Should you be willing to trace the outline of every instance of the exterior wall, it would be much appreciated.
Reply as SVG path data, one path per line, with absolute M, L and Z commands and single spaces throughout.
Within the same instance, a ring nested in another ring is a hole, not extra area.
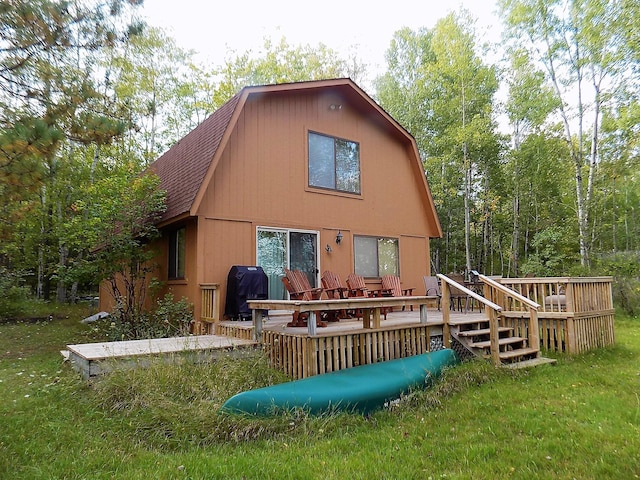
M 397 238 L 399 242 L 400 274 L 404 285 L 422 292 L 422 276 L 429 273 L 429 237 L 437 235 L 437 226 L 430 224 L 423 187 L 410 157 L 413 153 L 412 146 L 406 137 L 373 122 L 339 95 L 295 94 L 249 97 L 215 169 L 215 173 L 199 205 L 198 220 L 197 264 L 201 270 L 195 283 L 220 283 L 223 309 L 227 273 L 232 265 L 252 265 L 256 263 L 256 230 L 258 226 L 312 230 L 320 232 L 319 271 L 330 269 L 344 277 L 354 269 L 353 235 L 371 235 Z M 309 187 L 307 179 L 307 143 L 309 130 L 357 142 L 360 146 L 361 195 L 351 195 Z M 335 238 L 338 229 L 344 236 L 341 245 L 336 245 Z M 342 104 L 341 110 L 330 110 L 330 104 Z M 329 243 L 333 252 L 327 253 L 323 247 Z
M 200 306 L 199 302 L 200 294 L 198 278 L 197 259 L 198 259 L 197 226 L 195 220 L 190 220 L 172 225 L 171 229 L 186 226 L 186 243 L 185 278 L 177 280 L 168 280 L 168 250 L 170 229 L 162 231 L 162 236 L 148 247 L 157 251 L 157 269 L 149 277 L 149 281 L 158 280 L 162 283 L 157 295 L 159 299 L 167 293 L 173 293 L 175 301 L 185 297 L 194 304 L 196 319 L 200 313 Z M 108 312 L 112 311 L 115 305 L 115 301 L 112 295 L 108 282 L 104 281 L 100 283 L 99 299 L 99 310 Z M 147 294 L 146 307 L 151 309 L 153 299 Z

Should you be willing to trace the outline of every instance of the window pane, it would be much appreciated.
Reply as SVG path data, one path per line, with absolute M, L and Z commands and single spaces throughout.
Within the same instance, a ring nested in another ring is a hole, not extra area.
M 186 245 L 185 241 L 186 237 L 186 228 L 182 228 L 177 231 L 176 240 L 177 259 L 176 270 L 176 278 L 185 278 L 185 263 Z
M 384 238 L 380 238 L 378 241 L 379 276 L 388 275 L 398 275 L 398 243 L 396 239 Z
M 263 269 L 268 278 L 269 290 L 269 299 L 286 299 L 285 289 L 281 279 L 284 275 L 284 269 L 287 264 L 287 233 L 279 231 L 270 231 L 258 230 L 258 243 L 257 262 Z
M 377 258 L 377 239 L 374 237 L 356 237 L 354 239 L 355 273 L 364 277 L 378 277 Z
M 317 275 L 316 271 L 317 265 L 317 255 L 316 251 L 317 237 L 316 233 L 300 232 L 290 232 L 290 268 L 303 271 L 307 277 L 311 286 L 316 287 L 316 283 Z
M 335 166 L 334 139 L 323 135 L 309 133 L 309 186 L 336 189 Z
M 339 190 L 354 193 L 360 193 L 360 174 L 359 151 L 359 146 L 357 143 L 340 139 L 336 139 L 335 143 L 336 155 L 336 175 L 337 183 L 336 188 Z
M 185 241 L 186 237 L 186 228 L 181 228 L 173 231 L 169 234 L 168 277 L 170 279 L 181 279 L 185 278 L 185 265 L 186 245 Z

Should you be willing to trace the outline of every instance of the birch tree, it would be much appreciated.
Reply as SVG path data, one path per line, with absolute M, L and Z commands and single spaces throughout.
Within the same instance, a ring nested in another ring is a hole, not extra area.
M 547 81 L 552 88 L 559 102 L 558 114 L 564 130 L 564 138 L 571 155 L 575 185 L 575 200 L 581 264 L 588 267 L 590 247 L 589 228 L 593 204 L 594 181 L 597 174 L 599 159 L 601 112 L 609 100 L 621 73 L 629 68 L 629 60 L 624 53 L 622 19 L 627 18 L 627 10 L 632 2 L 623 2 L 603 0 L 501 0 L 499 6 L 505 22 L 508 39 L 526 47 L 531 57 L 543 67 Z
M 498 86 L 495 69 L 482 61 L 475 40 L 473 20 L 465 11 L 440 19 L 431 31 L 425 30 L 415 33 L 405 30 L 397 33 L 387 55 L 391 68 L 377 83 L 378 95 L 383 107 L 406 124 L 418 142 L 443 228 L 445 239 L 434 242 L 432 250 L 436 256 L 436 270 L 443 271 L 480 269 L 486 252 L 478 253 L 473 247 L 474 243 L 485 246 L 488 233 L 492 200 L 489 172 L 498 160 L 500 148 L 493 116 L 493 98 Z M 409 81 L 402 74 L 403 67 L 410 72 Z M 483 233 L 475 234 L 479 225 Z M 473 242 L 478 235 L 481 240 Z M 464 238 L 459 238 L 462 231 Z

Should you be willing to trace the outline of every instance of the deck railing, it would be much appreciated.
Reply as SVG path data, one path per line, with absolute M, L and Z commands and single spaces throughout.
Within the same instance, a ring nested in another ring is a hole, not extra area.
M 539 326 L 540 344 L 543 349 L 574 353 L 579 353 L 592 349 L 611 345 L 615 343 L 613 302 L 612 295 L 612 277 L 536 277 L 532 278 L 499 278 L 501 284 L 540 305 L 537 313 Z M 529 317 L 523 302 L 504 302 L 503 323 L 520 331 L 528 329 Z
M 194 333 L 199 334 L 209 334 L 214 333 L 214 325 L 218 322 L 219 308 L 219 291 L 220 285 L 216 283 L 209 284 L 200 284 L 201 298 L 201 312 L 199 317 L 196 321 L 194 327 Z
M 262 332 L 262 343 L 273 367 L 283 371 L 294 379 L 298 379 L 367 364 L 407 357 L 422 354 L 431 350 L 432 327 L 438 330 L 439 326 L 423 325 L 408 325 L 404 327 L 383 328 L 364 332 L 337 332 L 330 335 L 312 336 L 270 330 Z
M 492 362 L 496 365 L 501 365 L 501 360 L 499 354 L 499 336 L 498 331 L 500 314 L 502 310 L 501 306 L 463 286 L 445 275 L 437 274 L 437 276 L 441 281 L 442 304 L 443 320 L 444 324 L 443 326 L 444 346 L 448 348 L 450 340 L 450 312 L 451 286 L 455 287 L 463 293 L 484 307 L 490 326 L 490 349 Z
M 540 348 L 539 323 L 538 312 L 540 305 L 536 302 L 516 291 L 507 287 L 488 276 L 478 274 L 478 278 L 484 285 L 484 294 L 486 298 L 502 306 L 503 310 L 500 314 L 498 322 L 499 326 L 507 326 L 505 320 L 508 317 L 510 308 L 517 308 L 519 312 L 526 312 L 528 320 L 520 323 L 519 328 L 514 328 L 514 335 L 528 339 L 528 346 L 535 348 Z

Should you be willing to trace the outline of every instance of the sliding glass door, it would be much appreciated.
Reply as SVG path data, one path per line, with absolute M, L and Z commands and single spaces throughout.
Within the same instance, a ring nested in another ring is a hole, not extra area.
M 317 286 L 318 263 L 318 232 L 281 229 L 259 227 L 257 231 L 257 264 L 262 267 L 269 279 L 269 299 L 288 299 L 287 294 L 281 279 L 284 275 L 284 268 L 303 270 L 312 286 Z

